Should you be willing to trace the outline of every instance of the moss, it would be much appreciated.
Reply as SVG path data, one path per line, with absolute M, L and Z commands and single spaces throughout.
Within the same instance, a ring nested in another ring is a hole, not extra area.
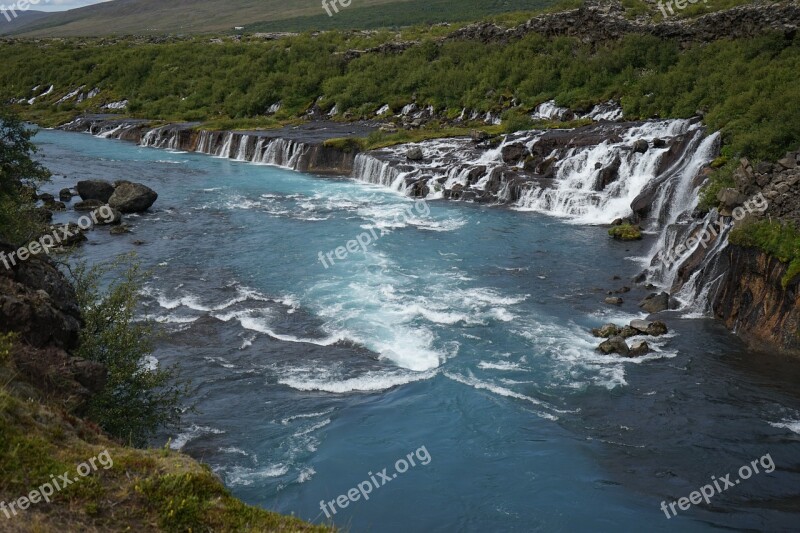
M 800 232 L 797 227 L 789 223 L 783 223 L 768 221 L 752 221 L 747 223 L 737 225 L 730 233 L 729 239 L 732 244 L 759 249 L 788 265 L 787 271 L 780 282 L 785 289 L 800 273 Z
M 638 225 L 632 225 L 627 223 L 612 227 L 608 232 L 611 237 L 617 240 L 625 241 L 642 240 L 642 235 L 641 230 Z
M 325 147 L 334 148 L 347 153 L 355 153 L 363 151 L 366 144 L 366 140 L 361 138 L 335 138 L 333 139 L 328 139 L 323 143 Z

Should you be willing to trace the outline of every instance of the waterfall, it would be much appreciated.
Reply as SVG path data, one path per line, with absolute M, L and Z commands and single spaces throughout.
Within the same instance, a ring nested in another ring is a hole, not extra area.
M 224 144 L 219 151 L 215 155 L 221 158 L 231 158 L 231 151 L 232 145 L 234 138 L 234 133 L 228 132 L 226 135 Z
M 247 157 L 247 153 L 248 143 L 250 139 L 250 135 L 243 135 L 240 139 L 238 152 L 235 158 L 238 161 L 248 161 Z
M 394 165 L 387 161 L 383 161 L 367 153 L 361 153 L 356 156 L 353 168 L 352 177 L 360 181 L 381 185 L 398 190 L 394 186 L 401 174 Z

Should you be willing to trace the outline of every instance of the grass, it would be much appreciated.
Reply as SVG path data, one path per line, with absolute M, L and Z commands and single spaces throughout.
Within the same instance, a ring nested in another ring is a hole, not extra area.
M 22 379 L 9 354 L 13 352 L 10 335 L 0 335 L 0 501 L 12 502 L 65 473 L 77 479 L 77 466 L 107 451 L 114 464 L 106 469 L 108 463 L 96 462 L 96 470 L 53 495 L 50 503 L 42 501 L 21 512 L 10 525 L 12 531 L 139 531 L 200 532 L 277 531 L 330 532 L 332 528 L 307 524 L 297 519 L 246 505 L 233 497 L 207 467 L 180 453 L 165 449 L 142 450 L 122 446 L 104 436 L 97 427 L 65 412 L 60 406 L 47 403 Z
M 711 165 L 715 170 L 709 177 L 706 183 L 700 191 L 700 200 L 698 207 L 703 213 L 707 213 L 713 208 L 718 207 L 720 203 L 717 196 L 720 191 L 727 188 L 733 188 L 736 186 L 732 176 L 740 162 L 736 159 L 729 159 L 724 155 L 714 161 Z
M 787 271 L 780 282 L 784 290 L 800 273 L 800 232 L 793 224 L 770 221 L 753 221 L 739 225 L 731 231 L 729 238 L 731 243 L 740 246 L 757 248 L 780 260 L 788 265 Z

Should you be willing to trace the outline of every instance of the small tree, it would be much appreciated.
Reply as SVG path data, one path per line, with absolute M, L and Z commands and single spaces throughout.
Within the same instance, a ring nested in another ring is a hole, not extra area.
M 89 408 L 89 417 L 110 434 L 135 446 L 144 446 L 160 427 L 173 427 L 179 422 L 180 414 L 179 405 L 186 388 L 176 381 L 177 370 L 176 366 L 149 368 L 147 361 L 152 352 L 153 324 L 148 321 L 135 320 L 135 313 L 139 300 L 137 291 L 145 276 L 131 255 L 125 255 L 108 264 L 89 268 L 84 265 L 77 266 L 72 273 L 84 322 L 77 355 L 86 359 L 99 362 L 107 366 L 110 377 L 104 391 L 93 398 Z M 100 287 L 106 277 L 113 277 L 102 293 Z M 124 263 L 128 263 L 127 270 L 114 276 Z
M 49 179 L 51 173 L 39 163 L 33 160 L 32 156 L 36 153 L 36 146 L 30 141 L 36 132 L 27 128 L 16 115 L 6 108 L 0 106 L 0 238 L 8 240 L 15 245 L 39 236 L 45 226 L 35 210 L 35 186 Z

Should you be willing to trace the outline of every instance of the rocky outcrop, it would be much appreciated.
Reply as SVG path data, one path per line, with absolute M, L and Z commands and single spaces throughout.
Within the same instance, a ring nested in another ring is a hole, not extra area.
M 755 349 L 764 351 L 777 348 L 800 355 L 800 278 L 795 278 L 785 289 L 780 283 L 788 268 L 786 264 L 758 249 L 729 245 L 720 258 L 725 267 L 720 269 L 725 275 L 711 301 L 714 314 Z
M 107 203 L 114 192 L 114 187 L 110 182 L 99 180 L 88 180 L 78 182 L 76 187 L 78 194 L 83 201 L 95 200 L 104 204 Z M 70 190 L 65 190 L 64 197 Z
M 491 23 L 481 23 L 469 25 L 450 34 L 445 40 L 478 40 L 485 43 L 516 40 L 530 33 L 536 33 L 548 37 L 567 36 L 576 37 L 587 44 L 619 39 L 628 34 L 652 35 L 664 39 L 675 39 L 684 44 L 695 42 L 708 42 L 720 39 L 733 39 L 758 36 L 769 31 L 778 31 L 792 36 L 800 23 L 800 5 L 796 2 L 785 2 L 764 4 L 749 4 L 688 19 L 670 19 L 657 23 L 647 18 L 628 19 L 622 6 L 618 1 L 592 1 L 577 9 L 538 16 L 516 27 L 508 28 Z

